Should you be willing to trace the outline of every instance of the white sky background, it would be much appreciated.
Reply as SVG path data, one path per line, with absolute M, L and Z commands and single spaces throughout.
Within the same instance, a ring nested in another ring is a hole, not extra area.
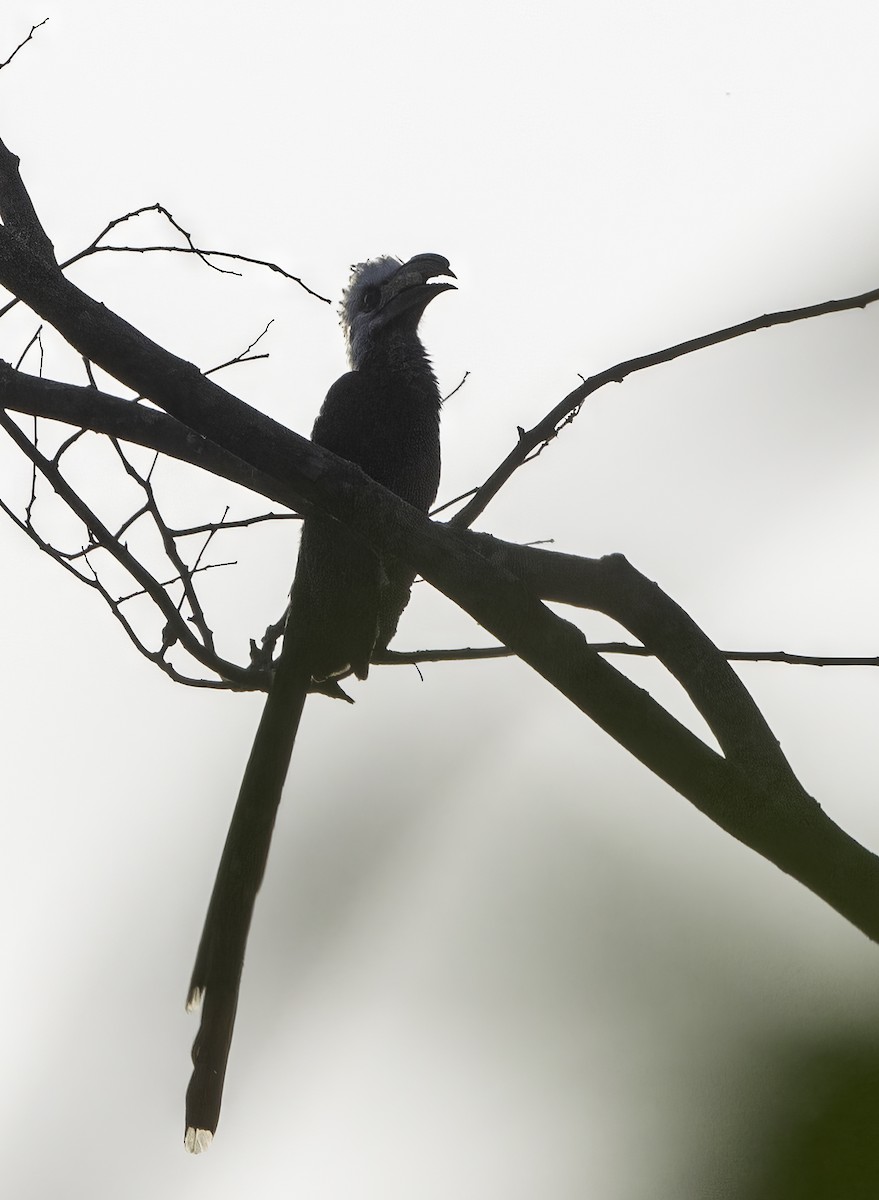
M 221 1127 L 212 1152 L 194 1161 L 182 1151 L 182 1104 L 196 1022 L 182 1012 L 192 955 L 261 700 L 175 688 L 135 653 L 107 612 L 8 525 L 0 527 L 4 677 L 0 906 L 4 915 L 0 1059 L 0 1168 L 5 1196 L 383 1198 L 651 1200 L 687 1196 L 739 1197 L 737 1175 L 781 1086 L 772 1055 L 782 1044 L 838 1031 L 873 1032 L 879 961 L 866 941 L 812 896 L 712 826 L 517 663 L 375 671 L 354 710 L 314 700 L 303 725 L 251 941 Z M 113 216 L 160 199 L 202 244 L 276 260 L 334 299 L 333 310 L 266 272 L 226 278 L 184 259 L 102 256 L 75 269 L 72 278 L 170 349 L 207 368 L 236 354 L 274 317 L 266 361 L 224 373 L 224 386 L 304 433 L 345 359 L 334 306 L 352 262 L 383 252 L 447 254 L 461 288 L 432 305 L 422 329 L 445 392 L 471 373 L 444 413 L 444 497 L 482 480 L 515 440 L 586 373 L 756 314 L 864 291 L 879 283 L 876 55 L 879 12 L 873 0 L 845 3 L 400 4 L 62 3 L 7 3 L 0 21 L 0 59 L 46 14 L 52 19 L 0 78 L 2 129 L 60 257 L 76 252 Z M 683 605 L 721 646 L 827 653 L 876 653 L 879 574 L 875 568 L 878 311 L 868 309 L 757 335 L 607 388 L 485 514 L 481 528 L 590 555 L 620 550 Z M 804 782 L 845 829 L 879 846 L 873 766 L 879 673 L 753 665 L 742 670 Z M 227 647 L 238 652 L 282 609 L 296 538 L 280 525 L 233 548 L 243 565 L 210 580 Z M 487 640 L 445 602 L 419 587 L 400 645 L 461 644 Z M 15 360 L 36 325 L 24 313 L 1 323 L 0 355 Z M 178 487 L 169 497 L 210 520 L 231 489 L 206 487 L 207 509 Z M 683 715 L 686 702 L 644 665 L 626 669 Z M 75 362 L 48 336 L 45 371 L 82 380 Z M 611 627 L 577 616 L 600 637 Z

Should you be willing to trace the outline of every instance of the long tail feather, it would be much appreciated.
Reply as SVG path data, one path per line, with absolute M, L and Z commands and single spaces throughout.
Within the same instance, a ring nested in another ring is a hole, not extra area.
M 201 1006 L 201 1024 L 192 1049 L 193 1070 L 186 1096 L 186 1148 L 196 1154 L 208 1148 L 218 1123 L 227 1062 L 232 1039 L 246 945 L 256 897 L 263 878 L 277 811 L 309 685 L 308 673 L 298 666 L 296 647 L 285 643 L 247 764 L 216 877 L 189 988 L 187 1010 L 192 1011 Z

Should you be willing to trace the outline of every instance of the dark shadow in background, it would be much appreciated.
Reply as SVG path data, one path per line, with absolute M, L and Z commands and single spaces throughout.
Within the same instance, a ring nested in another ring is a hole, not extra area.
M 763 1078 L 771 1081 L 770 1096 L 752 1097 L 755 1102 L 743 1124 L 737 1174 L 738 1180 L 703 1177 L 702 1185 L 694 1199 L 727 1197 L 731 1200 L 877 1200 L 879 1196 L 879 1037 L 829 1031 L 825 1034 L 770 1048 L 762 1065 Z

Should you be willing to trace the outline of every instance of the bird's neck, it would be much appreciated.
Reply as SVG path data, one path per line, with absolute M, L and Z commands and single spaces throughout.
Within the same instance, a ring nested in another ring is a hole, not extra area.
M 354 365 L 356 370 L 393 376 L 415 385 L 428 383 L 436 388 L 436 380 L 427 354 L 417 334 L 410 331 L 388 331 L 385 336 L 372 342 Z

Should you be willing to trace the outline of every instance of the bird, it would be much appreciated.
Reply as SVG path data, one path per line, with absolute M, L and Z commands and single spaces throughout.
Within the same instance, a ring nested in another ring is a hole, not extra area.
M 373 652 L 387 648 L 407 603 L 415 572 L 398 560 L 380 559 L 367 543 L 331 517 L 316 510 L 305 515 L 281 649 L 235 805 L 206 916 L 187 997 L 187 1011 L 200 1011 L 200 1026 L 192 1048 L 193 1068 L 186 1095 L 185 1147 L 196 1154 L 209 1148 L 218 1124 L 251 916 L 265 869 L 274 823 L 306 697 L 312 691 L 342 694 L 337 681 L 349 675 L 366 680 Z M 331 385 L 311 431 L 313 442 L 360 467 L 367 475 L 416 508 L 427 512 L 437 495 L 440 472 L 440 390 L 418 330 L 425 308 L 437 295 L 454 288 L 451 266 L 445 257 L 427 252 L 407 261 L 387 255 L 355 264 L 339 310 L 351 369 Z

